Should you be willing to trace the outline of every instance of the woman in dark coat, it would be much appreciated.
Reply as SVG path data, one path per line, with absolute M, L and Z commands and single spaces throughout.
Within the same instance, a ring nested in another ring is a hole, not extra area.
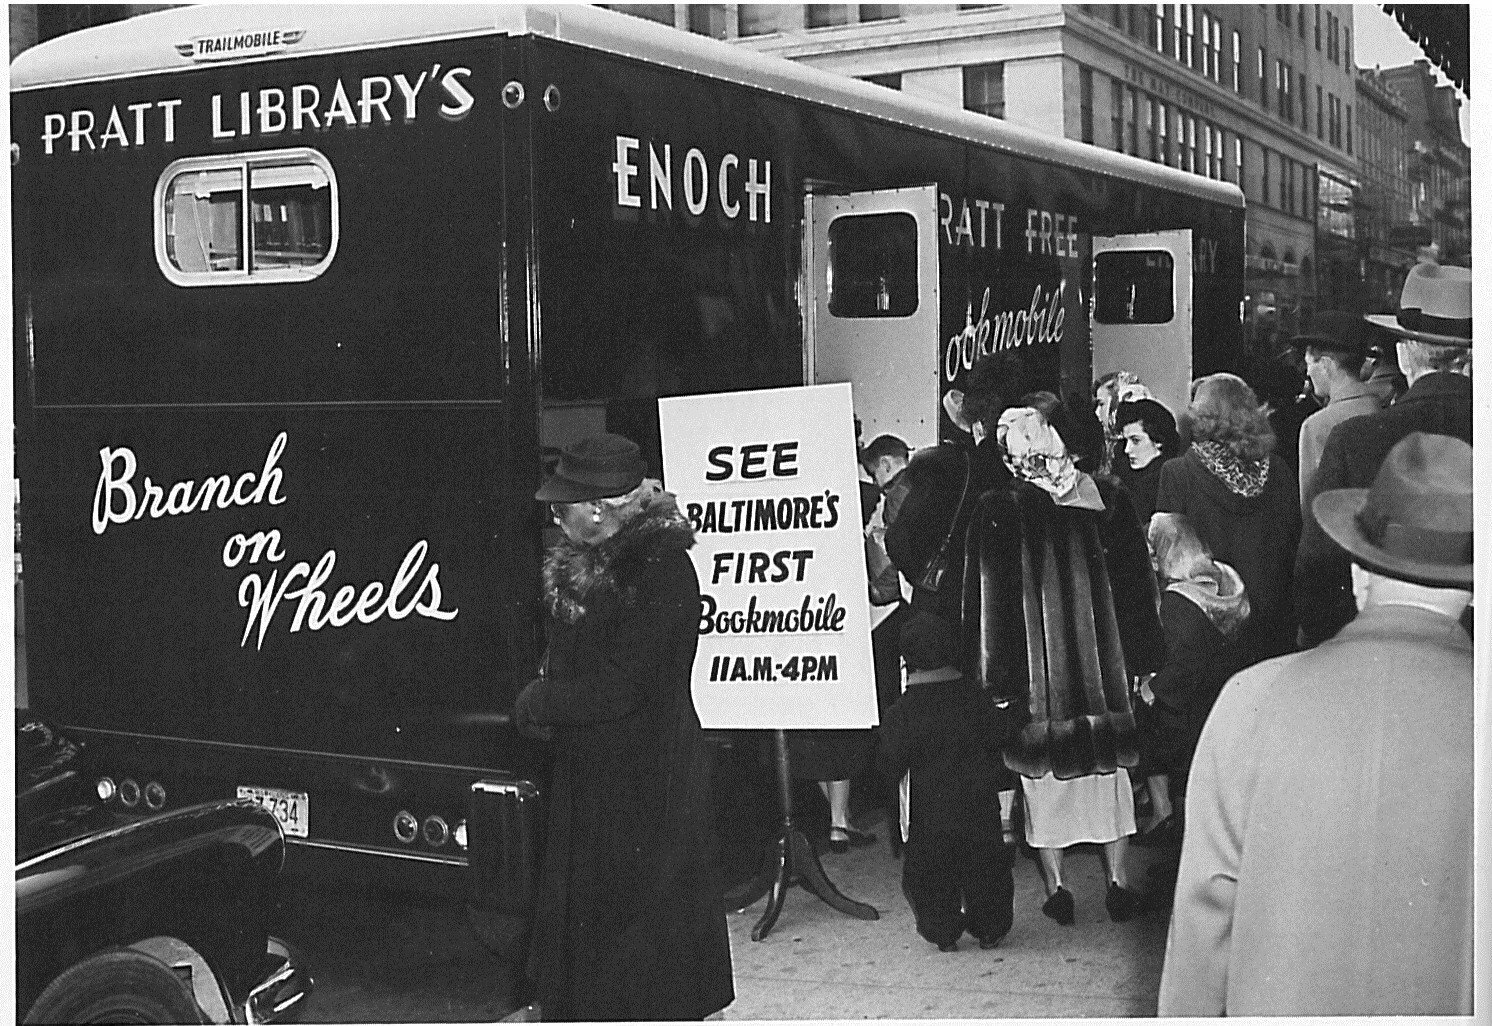
M 694 534 L 668 495 L 644 477 L 645 464 L 635 443 L 604 433 L 569 446 L 536 498 L 549 502 L 564 536 L 545 558 L 544 598 L 552 617 L 544 672 L 520 694 L 514 709 L 519 730 L 552 738 L 556 753 L 547 802 L 549 817 L 531 963 L 544 1020 L 698 1020 L 730 1004 L 734 996 L 728 936 L 712 826 L 711 754 L 691 700 L 691 678 L 701 606 L 697 577 L 688 553 Z
M 1257 398 L 1245 382 L 1232 374 L 1214 374 L 1194 381 L 1191 402 L 1182 419 L 1183 434 L 1190 437 L 1190 449 L 1163 466 L 1155 511 L 1185 514 L 1215 558 L 1233 567 L 1242 579 L 1253 610 L 1239 640 L 1249 664 L 1293 650 L 1295 637 L 1291 596 L 1296 548 L 1302 526 L 1297 478 L 1274 454 L 1276 437 Z
M 1161 512 L 1151 520 L 1148 537 L 1162 587 L 1160 614 L 1167 652 L 1163 666 L 1139 691 L 1144 704 L 1136 709 L 1145 773 L 1154 811 L 1152 823 L 1134 841 L 1143 846 L 1180 848 L 1182 824 L 1173 813 L 1171 782 L 1184 783 L 1203 725 L 1226 681 L 1243 667 L 1237 638 L 1249 615 L 1249 601 L 1241 578 L 1229 565 L 1214 559 L 1185 516 Z
M 1165 462 L 1179 454 L 1180 442 L 1174 418 L 1164 406 L 1154 399 L 1146 398 L 1119 403 L 1115 418 L 1123 448 L 1122 455 L 1115 455 L 1114 474 L 1128 490 L 1142 529 L 1146 529 L 1155 510 L 1161 470 Z
M 997 703 L 1008 702 L 1020 726 L 1007 741 L 1003 761 L 1021 776 L 1026 802 L 1026 840 L 1039 851 L 1048 897 L 1042 912 L 1066 926 L 1074 922 L 1074 898 L 1062 883 L 1063 851 L 1079 843 L 1102 844 L 1108 871 L 1107 907 L 1112 920 L 1126 920 L 1138 911 L 1138 896 L 1126 886 L 1126 839 L 1135 829 L 1132 790 L 1126 768 L 1137 765 L 1136 725 L 1129 701 L 1129 676 L 1159 669 L 1163 652 L 1155 583 L 1143 537 L 1125 491 L 1110 477 L 1095 478 L 1078 470 L 1060 430 L 1068 425 L 1065 410 L 1050 394 L 1035 393 L 1001 415 L 996 436 L 1014 480 L 983 495 L 970 530 L 970 566 L 963 597 L 966 619 L 978 618 L 980 647 L 976 677 Z

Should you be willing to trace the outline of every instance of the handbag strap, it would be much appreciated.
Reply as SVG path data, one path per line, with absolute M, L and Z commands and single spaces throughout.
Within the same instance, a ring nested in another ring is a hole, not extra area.
M 945 559 L 960 520 L 967 496 L 972 472 L 972 462 L 968 451 L 962 446 L 957 446 L 964 460 L 964 471 L 963 482 L 960 496 L 947 532 L 934 556 L 929 561 L 928 566 L 932 566 Z

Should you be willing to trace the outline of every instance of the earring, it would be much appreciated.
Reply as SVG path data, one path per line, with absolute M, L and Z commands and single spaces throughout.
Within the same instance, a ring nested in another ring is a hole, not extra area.
M 593 523 L 600 525 L 602 518 L 602 514 L 600 506 L 593 506 L 592 519 Z

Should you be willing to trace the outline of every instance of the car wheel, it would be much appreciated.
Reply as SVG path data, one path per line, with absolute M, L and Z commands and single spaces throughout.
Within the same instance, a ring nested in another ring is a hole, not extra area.
M 24 1018 L 24 1023 L 200 1023 L 204 1020 L 188 984 L 178 978 L 168 966 L 147 954 L 131 949 L 115 949 L 98 953 L 73 965 L 53 980 L 43 991 Z

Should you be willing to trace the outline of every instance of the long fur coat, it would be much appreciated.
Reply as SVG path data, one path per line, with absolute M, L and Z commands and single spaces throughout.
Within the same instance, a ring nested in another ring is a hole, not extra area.
M 1129 700 L 1129 675 L 1159 670 L 1164 652 L 1156 587 L 1146 545 L 1127 494 L 1110 478 L 1097 478 L 1104 511 L 1058 506 L 1043 489 L 1018 480 L 984 493 L 970 529 L 964 591 L 964 623 L 979 623 L 979 631 L 965 631 L 966 660 L 995 701 L 1007 699 L 1016 713 L 1005 747 L 1005 765 L 1023 776 L 1037 778 L 1048 772 L 1063 780 L 1137 765 L 1136 723 Z
M 520 695 L 521 715 L 552 729 L 555 762 L 547 799 L 548 825 L 531 962 L 545 1019 L 702 1019 L 734 999 L 729 944 L 716 856 L 711 791 L 712 751 L 692 705 L 691 678 L 701 607 L 697 577 L 687 552 L 694 533 L 667 497 L 661 497 L 609 539 L 590 547 L 563 541 L 550 552 L 543 570 L 544 600 L 552 614 L 545 672 Z

